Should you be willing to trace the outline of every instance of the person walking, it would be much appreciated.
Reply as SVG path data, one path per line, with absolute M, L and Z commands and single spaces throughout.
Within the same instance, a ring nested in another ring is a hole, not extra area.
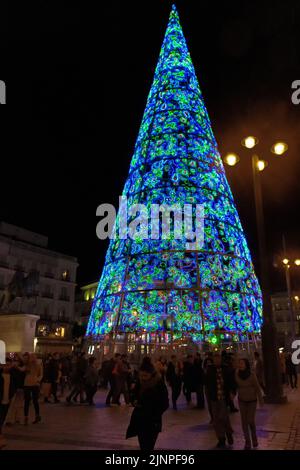
M 208 391 L 207 382 L 207 374 L 210 367 L 213 366 L 213 359 L 212 355 L 207 355 L 203 363 L 204 381 L 204 389 L 207 406 L 209 412 L 210 418 L 210 423 L 208 424 L 213 424 L 213 416 L 212 411 L 211 402 Z
M 162 356 L 160 356 L 155 363 L 155 367 L 158 372 L 161 376 L 162 380 L 165 381 L 165 377 L 167 368 L 164 360 Z
M 60 368 L 61 376 L 60 381 L 61 395 L 63 398 L 65 389 L 68 386 L 70 390 L 70 371 L 71 369 L 70 360 L 68 356 L 63 356 L 61 359 Z
M 188 406 L 191 402 L 191 398 L 192 392 L 195 392 L 194 377 L 194 361 L 193 356 L 189 354 L 183 364 L 183 392 L 186 398 L 186 399 Z
M 50 355 L 47 365 L 47 371 L 46 378 L 47 376 L 46 382 L 50 384 L 50 396 L 52 395 L 54 399 L 54 403 L 59 403 L 59 401 L 57 397 L 57 390 L 59 379 L 60 370 L 59 357 L 58 353 L 53 354 L 55 355 Z M 49 402 L 49 396 L 45 398 L 45 402 Z
M 84 379 L 87 367 L 87 361 L 85 357 L 85 352 L 79 354 L 75 363 L 72 375 L 72 379 L 73 387 L 70 393 L 66 399 L 66 403 L 70 403 L 72 399 L 76 403 L 78 395 L 80 395 L 80 403 L 85 403 L 84 396 Z
M 254 354 L 254 371 L 257 378 L 259 384 L 264 393 L 265 393 L 265 386 L 264 371 L 264 367 L 263 362 L 260 356 L 259 352 L 255 351 Z
M 230 421 L 227 405 L 230 398 L 233 398 L 236 389 L 235 382 L 227 366 L 222 363 L 221 354 L 215 353 L 213 357 L 213 365 L 207 368 L 206 375 L 206 386 L 208 397 L 210 401 L 213 420 L 213 424 L 218 441 L 216 447 L 220 449 L 226 448 L 226 438 L 229 445 L 232 446 L 234 442 L 233 439 L 233 430 Z
M 22 369 L 25 371 L 24 388 L 24 424 L 28 426 L 28 419 L 30 404 L 31 400 L 32 400 L 35 412 L 35 419 L 32 424 L 38 424 L 41 420 L 39 404 L 39 394 L 40 384 L 43 377 L 43 367 L 41 362 L 37 360 L 36 354 L 28 354 L 28 353 L 24 355 L 24 365 Z
M 162 429 L 162 415 L 169 408 L 168 392 L 165 384 L 160 375 L 157 371 L 149 358 L 142 363 L 139 372 L 139 377 L 135 389 L 135 393 L 134 408 L 126 434 L 126 439 L 137 436 L 141 452 L 142 451 L 148 452 L 154 450 L 155 444 L 159 433 Z
M 2 432 L 4 423 L 9 409 L 10 404 L 16 392 L 17 388 L 12 361 L 10 358 L 7 358 L 5 364 L 0 365 L 0 451 L 6 445 L 6 441 Z
M 196 395 L 197 399 L 197 403 L 196 407 L 199 409 L 204 409 L 205 406 L 204 401 L 204 371 L 203 371 L 201 355 L 197 352 L 195 357 L 193 367 L 194 379 Z
M 11 377 L 13 377 L 14 383 L 16 390 L 10 401 L 10 405 L 8 411 L 5 422 L 6 426 L 12 426 L 20 423 L 23 415 L 23 411 L 24 395 L 23 391 L 24 383 L 25 373 L 19 369 L 24 365 L 21 355 L 15 353 L 13 360 L 12 359 Z
M 87 400 L 88 404 L 91 406 L 95 405 L 94 401 L 93 400 L 95 395 L 97 391 L 99 378 L 98 370 L 96 366 L 96 358 L 91 356 L 88 360 L 88 365 L 87 370 L 85 376 L 85 388 Z
M 167 382 L 170 387 L 172 391 L 172 400 L 173 410 L 177 410 L 177 401 L 180 395 L 182 386 L 183 372 L 183 367 L 180 361 L 177 360 L 176 355 L 172 355 L 171 360 L 168 364 L 167 368 L 166 377 Z
M 114 370 L 117 362 L 121 356 L 119 353 L 116 353 L 108 362 L 106 365 L 106 373 L 107 381 L 109 385 L 109 390 L 106 399 L 106 406 L 110 406 L 111 405 L 111 401 L 115 393 L 115 377 L 113 373 Z
M 128 378 L 130 373 L 130 369 L 129 365 L 127 361 L 126 354 L 118 357 L 113 371 L 114 381 L 114 391 L 112 399 L 112 406 L 120 406 L 120 397 L 123 393 L 126 405 L 130 405 L 129 393 L 128 388 Z
M 251 372 L 249 360 L 245 358 L 239 360 L 239 364 L 235 374 L 235 378 L 237 387 L 239 407 L 242 425 L 245 441 L 245 450 L 251 449 L 251 439 L 253 448 L 257 448 L 258 444 L 256 430 L 255 418 L 257 403 L 258 400 L 261 405 L 263 403 L 263 399 L 261 389 L 256 376 L 255 373 Z M 249 437 L 251 432 L 251 438 Z

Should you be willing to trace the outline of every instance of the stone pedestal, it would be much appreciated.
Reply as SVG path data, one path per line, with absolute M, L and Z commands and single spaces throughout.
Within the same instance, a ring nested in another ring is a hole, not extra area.
M 12 313 L 8 314 L 0 314 L 0 340 L 4 341 L 6 346 L 6 353 L 15 352 L 21 353 L 28 352 L 34 352 L 34 342 L 36 327 L 36 323 L 39 318 L 37 315 L 18 313 Z

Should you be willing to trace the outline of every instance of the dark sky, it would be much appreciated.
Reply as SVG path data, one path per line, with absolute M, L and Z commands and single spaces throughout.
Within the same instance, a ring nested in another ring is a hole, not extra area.
M 99 278 L 107 243 L 96 238 L 96 207 L 103 202 L 116 204 L 126 179 L 135 141 L 150 87 L 172 2 L 162 0 L 81 2 L 39 1 L 21 3 L 12 14 L 13 21 L 6 44 L 2 41 L 1 79 L 6 79 L 8 90 L 7 116 L 2 117 L 2 145 L 0 199 L 2 220 L 48 235 L 51 248 L 79 257 L 79 283 Z M 257 152 L 270 163 L 263 175 L 263 186 L 269 257 L 281 252 L 281 234 L 285 233 L 291 255 L 300 255 L 300 183 L 300 107 L 291 103 L 291 82 L 300 78 L 300 0 L 265 0 L 218 2 L 210 0 L 185 0 L 176 2 L 184 31 L 221 153 L 233 151 L 240 155 L 241 161 L 237 167 L 226 170 L 255 262 L 257 249 L 250 156 L 241 148 L 240 141 L 247 134 L 254 134 L 261 140 Z M 276 139 L 283 139 L 289 143 L 289 152 L 283 157 L 275 157 L 268 151 Z M 275 274 L 271 265 L 274 289 L 280 287 L 283 272 Z M 300 277 L 294 275 L 294 288 L 300 288 Z

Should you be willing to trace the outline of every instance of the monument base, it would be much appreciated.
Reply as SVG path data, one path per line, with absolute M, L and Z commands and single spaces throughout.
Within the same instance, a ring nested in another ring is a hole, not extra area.
M 36 315 L 20 313 L 11 313 L 5 314 L 0 313 L 0 340 L 4 341 L 6 348 L 6 353 L 15 353 L 34 352 L 34 341 L 36 329 L 36 323 L 40 317 Z

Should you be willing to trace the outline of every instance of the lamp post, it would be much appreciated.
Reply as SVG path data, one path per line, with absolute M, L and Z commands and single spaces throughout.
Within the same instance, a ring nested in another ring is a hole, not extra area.
M 252 154 L 252 167 L 256 217 L 257 232 L 259 248 L 260 280 L 263 296 L 263 323 L 261 331 L 262 346 L 266 387 L 266 392 L 265 401 L 268 403 L 286 403 L 286 398 L 283 393 L 279 362 L 279 353 L 278 349 L 276 328 L 274 323 L 270 292 L 269 272 L 268 265 L 266 243 L 264 222 L 263 203 L 261 181 L 261 173 L 267 166 L 267 161 L 260 159 L 256 154 Z M 258 143 L 258 139 L 253 136 L 249 136 L 242 140 L 242 145 L 251 151 Z M 277 155 L 282 155 L 287 149 L 287 145 L 282 142 L 277 142 L 272 146 L 271 151 Z M 238 163 L 239 157 L 235 154 L 228 154 L 224 159 L 226 163 L 232 166 Z
M 292 342 L 293 342 L 296 336 L 295 321 L 295 316 L 293 300 L 300 301 L 299 300 L 298 295 L 293 298 L 292 294 L 291 281 L 290 268 L 291 270 L 291 261 L 287 258 L 286 257 L 282 259 L 282 263 L 285 270 L 285 274 L 287 291 L 289 306 L 290 315 L 291 331 L 291 338 Z M 296 266 L 300 266 L 300 259 L 296 259 L 292 261 Z M 283 237 L 284 251 L 285 253 L 285 241 Z

